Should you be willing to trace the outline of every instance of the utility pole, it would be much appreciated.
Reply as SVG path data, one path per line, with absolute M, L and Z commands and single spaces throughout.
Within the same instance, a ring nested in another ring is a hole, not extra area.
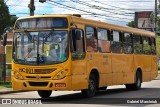
M 34 4 L 34 0 L 30 0 L 30 4 L 28 6 L 30 10 L 30 16 L 34 16 L 34 12 L 35 8 Z
M 155 34 L 157 31 L 157 0 L 155 0 Z

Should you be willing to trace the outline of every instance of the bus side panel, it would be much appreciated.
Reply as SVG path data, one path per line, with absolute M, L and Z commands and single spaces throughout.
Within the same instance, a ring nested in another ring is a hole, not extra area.
M 151 69 L 150 66 L 151 68 L 151 63 L 150 65 L 151 61 L 149 56 L 141 55 L 134 55 L 134 59 L 135 71 L 136 73 L 136 71 L 139 67 L 142 71 L 142 81 L 144 82 L 145 81 L 149 81 L 150 79 L 150 73 L 149 69 Z
M 154 55 L 152 56 L 151 57 L 151 62 L 152 66 L 151 71 L 151 80 L 156 78 L 158 74 L 158 65 L 157 67 L 158 63 L 157 57 L 158 56 Z
M 72 74 L 71 72 L 72 80 L 72 84 L 71 87 L 72 85 L 72 90 L 76 90 L 89 88 L 88 87 L 88 78 L 87 80 L 88 75 L 86 69 L 87 71 L 86 67 L 87 63 L 86 65 L 86 60 L 85 59 L 83 60 L 78 60 L 72 61 L 72 67 L 71 65 L 72 72 L 71 70 Z
M 113 78 L 112 82 L 113 80 L 113 85 L 116 85 L 123 84 L 123 66 L 124 66 L 126 62 L 124 60 L 125 55 L 123 54 L 112 54 L 112 68 Z
M 124 58 L 125 63 L 126 62 L 124 66 L 123 64 L 123 74 L 124 72 L 123 78 L 124 84 L 134 83 L 135 74 L 134 69 L 134 64 L 133 55 L 131 54 L 126 55 L 128 54 L 126 54 Z
M 143 63 L 143 82 L 146 81 L 150 81 L 151 79 L 151 56 L 149 55 L 143 55 L 142 58 L 141 63 Z
M 99 72 L 100 76 L 99 81 L 99 87 L 107 86 L 108 85 L 112 85 L 112 77 L 111 62 L 111 54 L 109 53 L 98 53 L 96 57 L 96 59 L 97 61 L 95 62 L 100 62 L 95 64 L 97 65 Z

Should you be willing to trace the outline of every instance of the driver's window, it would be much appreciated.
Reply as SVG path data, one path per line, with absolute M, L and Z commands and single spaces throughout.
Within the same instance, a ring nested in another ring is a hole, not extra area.
M 72 59 L 75 60 L 83 59 L 85 55 L 85 53 L 84 49 L 85 51 L 84 46 L 84 34 L 82 30 L 80 29 L 74 29 L 72 31 L 71 39 L 72 38 L 71 42 L 72 40 L 71 44 L 72 48 L 71 46 L 72 50 Z

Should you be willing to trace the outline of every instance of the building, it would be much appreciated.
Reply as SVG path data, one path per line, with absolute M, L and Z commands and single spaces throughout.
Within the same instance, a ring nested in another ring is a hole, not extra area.
M 135 12 L 135 26 L 136 28 L 150 31 L 154 32 L 155 29 L 153 28 L 155 28 L 153 15 L 153 11 L 141 11 L 139 12 Z
M 3 46 L 3 39 L 1 40 L 0 51 L 0 81 L 10 81 L 11 79 L 11 68 L 12 54 L 12 45 L 13 37 L 13 33 L 11 32 L 12 33 L 8 33 L 7 36 L 7 42 L 6 46 Z

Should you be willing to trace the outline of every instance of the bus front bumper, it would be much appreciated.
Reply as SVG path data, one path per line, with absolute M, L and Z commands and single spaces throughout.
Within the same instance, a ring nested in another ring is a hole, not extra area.
M 71 76 L 66 76 L 65 78 L 57 80 L 20 80 L 13 77 L 12 78 L 12 86 L 13 90 L 71 90 Z

